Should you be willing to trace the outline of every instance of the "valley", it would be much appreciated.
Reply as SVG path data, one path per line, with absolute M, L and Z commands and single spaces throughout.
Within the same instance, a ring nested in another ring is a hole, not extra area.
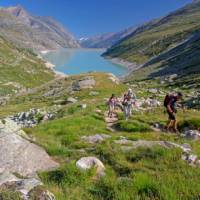
M 200 194 L 200 47 L 200 23 L 200 2 L 197 0 L 165 16 L 138 26 L 134 26 L 115 33 L 109 33 L 79 40 L 72 35 L 59 23 L 50 17 L 44 17 L 34 16 L 20 6 L 0 8 L 0 167 L 0 200 L 133 200 L 200 200 Z M 168 118 L 167 110 L 163 105 L 166 94 L 179 93 L 183 93 L 183 99 L 177 107 L 176 115 L 178 122 L 177 133 L 164 129 Z M 132 106 L 132 114 L 126 121 L 124 112 L 125 108 L 124 99 L 128 92 L 132 90 L 136 97 Z M 112 94 L 117 98 L 112 118 L 108 116 L 109 101 Z

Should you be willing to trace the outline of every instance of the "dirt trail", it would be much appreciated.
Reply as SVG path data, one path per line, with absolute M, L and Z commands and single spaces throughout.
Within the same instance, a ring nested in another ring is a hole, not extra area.
M 114 113 L 112 118 L 108 117 L 108 112 L 107 110 L 104 114 L 104 119 L 106 123 L 107 127 L 107 129 L 113 132 L 114 132 L 117 130 L 113 127 L 114 125 L 118 120 L 117 114 L 115 113 Z

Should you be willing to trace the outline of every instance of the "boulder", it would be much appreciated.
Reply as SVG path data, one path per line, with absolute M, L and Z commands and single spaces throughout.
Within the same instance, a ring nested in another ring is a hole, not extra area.
M 95 135 L 87 136 L 83 136 L 82 139 L 90 143 L 100 143 L 104 141 L 105 139 L 110 138 L 110 136 L 105 134 L 97 134 Z
M 86 77 L 82 79 L 74 82 L 72 84 L 72 90 L 75 91 L 79 91 L 83 89 L 91 89 L 95 86 L 96 82 L 93 77 Z
M 0 155 L 0 173 L 7 171 L 15 172 L 24 176 L 30 176 L 34 175 L 38 171 L 44 171 L 52 169 L 58 167 L 58 164 L 50 158 L 46 152 L 40 147 L 28 141 L 20 136 L 15 132 L 11 132 L 9 129 L 3 128 L 5 129 L 0 129 L 0 150 L 1 154 Z
M 100 160 L 95 157 L 83 157 L 77 161 L 76 164 L 77 168 L 79 168 L 79 169 L 84 171 L 90 169 L 94 167 L 96 167 L 96 171 L 97 169 L 96 174 L 97 176 L 101 176 L 105 175 L 105 168 L 103 164 Z
M 197 130 L 186 130 L 184 133 L 184 137 L 188 139 L 195 140 L 196 140 L 200 139 L 200 132 Z

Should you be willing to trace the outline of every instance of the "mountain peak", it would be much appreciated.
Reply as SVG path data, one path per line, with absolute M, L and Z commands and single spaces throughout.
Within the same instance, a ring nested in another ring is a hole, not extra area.
M 20 5 L 15 5 L 17 6 L 8 7 L 6 10 L 11 14 L 17 17 L 25 17 L 29 16 L 28 12 Z

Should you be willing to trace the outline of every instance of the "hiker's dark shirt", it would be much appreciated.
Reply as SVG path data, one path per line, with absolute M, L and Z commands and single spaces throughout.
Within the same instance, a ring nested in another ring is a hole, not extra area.
M 176 110 L 176 104 L 177 100 L 178 100 L 176 96 L 170 96 L 170 99 L 168 104 L 174 113 Z

